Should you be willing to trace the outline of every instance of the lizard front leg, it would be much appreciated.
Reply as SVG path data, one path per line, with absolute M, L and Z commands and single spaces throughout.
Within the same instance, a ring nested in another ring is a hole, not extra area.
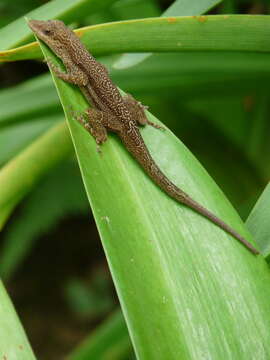
M 145 114 L 144 110 L 148 108 L 148 107 L 143 105 L 135 99 L 129 94 L 127 94 L 127 95 L 123 97 L 123 99 L 126 105 L 130 111 L 131 113 L 132 118 L 136 121 L 138 125 L 140 125 L 144 126 L 148 124 L 158 129 L 164 129 L 163 127 L 148 120 L 148 119 Z
M 62 70 L 49 59 L 45 60 L 49 66 L 57 77 L 67 82 L 80 86 L 86 86 L 88 83 L 88 78 L 86 74 L 77 66 L 75 64 L 68 61 L 65 61 L 65 65 L 67 70 L 67 72 L 62 71 Z

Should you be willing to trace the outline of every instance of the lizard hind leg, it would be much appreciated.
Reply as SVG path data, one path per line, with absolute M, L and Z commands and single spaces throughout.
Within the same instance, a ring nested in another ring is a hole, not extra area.
M 130 111 L 131 113 L 132 118 L 136 121 L 138 125 L 144 126 L 146 125 L 150 125 L 158 129 L 163 129 L 164 131 L 164 127 L 161 126 L 148 120 L 147 116 L 145 114 L 144 110 L 148 108 L 149 107 L 145 106 L 132 97 L 130 94 L 128 94 L 123 98 L 126 105 Z
M 109 112 L 102 111 L 92 108 L 90 108 L 86 110 L 87 120 L 92 130 L 92 134 L 95 138 L 98 143 L 102 143 L 106 141 L 107 139 L 107 129 L 108 131 L 117 132 L 121 132 L 123 126 L 121 122 L 118 118 L 113 115 Z
M 101 153 L 100 146 L 102 144 L 107 140 L 107 131 L 100 121 L 100 117 L 103 115 L 99 113 L 101 112 L 94 109 L 89 109 L 82 113 L 78 113 L 71 109 L 71 113 L 72 117 L 80 123 L 94 138 L 97 144 L 97 152 Z
M 120 132 L 122 128 L 122 123 L 115 117 L 109 113 L 92 108 L 88 108 L 85 113 L 75 117 L 84 127 L 94 138 L 97 144 L 98 148 L 97 148 L 100 153 L 100 145 L 104 143 L 108 138 L 107 134 L 107 130 L 115 132 Z
M 83 119 L 82 121 L 79 120 L 85 128 L 94 138 L 98 146 L 104 143 L 107 139 L 107 130 L 105 126 L 103 125 L 102 120 L 103 116 L 103 112 L 100 111 L 92 108 L 88 108 L 90 109 L 87 109 L 84 115 L 82 115 Z
M 82 124 L 87 131 L 93 136 L 98 146 L 98 152 L 100 152 L 99 146 L 105 142 L 108 138 L 107 133 L 108 130 L 114 132 L 121 132 L 123 125 L 119 119 L 108 112 L 101 111 L 93 108 L 88 108 L 83 114 L 77 115 L 73 112 L 72 114 L 75 119 Z

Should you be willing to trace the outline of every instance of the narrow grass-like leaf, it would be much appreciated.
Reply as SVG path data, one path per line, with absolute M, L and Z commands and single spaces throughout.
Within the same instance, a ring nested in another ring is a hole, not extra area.
M 215 95 L 215 97 L 234 93 L 247 94 L 248 91 L 258 92 L 268 92 L 270 85 L 270 54 L 258 54 L 252 53 L 247 57 L 245 53 L 237 52 L 199 52 L 194 55 L 191 51 L 182 53 L 164 53 L 156 55 L 133 68 L 122 70 L 110 69 L 111 76 L 123 89 L 140 94 L 148 94 L 154 92 L 170 98 L 172 92 L 177 92 L 180 99 L 187 99 L 204 98 Z M 0 91 L 0 127 L 7 126 L 11 123 L 31 120 L 34 116 L 36 121 L 43 121 L 44 115 L 53 114 L 59 111 L 59 102 L 52 82 L 47 74 L 38 77 L 34 80 L 27 81 L 15 88 Z M 106 57 L 101 60 L 110 65 L 113 61 Z
M 60 220 L 67 216 L 80 214 L 87 211 L 87 200 L 82 186 L 82 182 L 78 174 L 78 169 L 76 164 L 72 160 L 58 166 L 40 181 L 38 186 L 33 189 L 21 207 L 20 211 L 13 220 L 12 225 L 6 229 L 0 253 L 0 277 L 5 280 L 9 279 L 32 249 L 38 237 L 44 233 L 48 233 L 50 229 L 56 225 Z
M 270 292 L 268 267 L 262 256 L 255 256 L 230 236 L 207 220 L 171 199 L 158 188 L 141 169 L 115 137 L 110 135 L 108 140 L 102 147 L 102 155 L 97 152 L 94 140 L 71 116 L 70 109 L 82 111 L 89 106 L 77 88 L 60 80 L 54 79 L 66 114 L 89 200 L 92 208 L 136 354 L 139 359 L 189 359 L 208 358 L 232 358 L 243 359 L 260 357 L 265 359 L 270 356 L 270 307 L 269 298 Z M 250 236 L 232 207 L 205 171 L 182 143 L 168 130 L 164 132 L 148 127 L 141 131 L 146 143 L 158 164 L 170 179 L 195 199 L 211 210 L 251 241 Z M 151 121 L 159 121 L 149 114 Z M 51 53 L 45 48 L 46 55 Z
M 193 53 L 186 52 L 182 53 L 158 54 L 154 56 L 133 68 L 117 70 L 113 68 L 110 72 L 111 76 L 121 87 L 130 91 L 142 94 L 149 94 L 153 92 L 171 99 L 172 93 L 177 93 L 177 96 L 185 101 L 192 101 L 197 100 L 202 101 L 206 101 L 210 96 L 216 98 L 234 94 L 239 96 L 239 93 L 245 95 L 249 92 L 254 92 L 258 93 L 267 92 L 270 86 L 270 54 L 258 54 L 252 53 L 247 57 L 244 52 L 203 52 Z
M 0 358 L 4 360 L 34 360 L 35 357 L 29 344 L 21 324 L 19 320 L 11 302 L 3 286 L 2 282 L 0 282 L 0 325 Z
M 14 122 L 23 122 L 35 117 L 35 121 L 39 121 L 38 118 L 42 119 L 51 114 L 55 114 L 59 109 L 59 104 L 57 101 L 56 91 L 53 87 L 52 81 L 46 76 L 42 75 L 36 79 L 29 80 L 15 87 L 13 87 L 0 91 L 0 106 L 1 110 L 0 119 L 0 128 Z
M 260 93 L 256 93 L 256 96 L 251 97 L 250 116 L 250 120 L 246 126 L 248 126 L 248 136 L 242 144 L 242 148 L 245 152 L 254 165 L 260 172 L 264 178 L 268 179 L 270 174 L 270 150 L 269 137 L 270 125 L 268 120 L 269 116 L 269 99 L 268 92 L 264 92 Z
M 223 0 L 203 0 L 194 2 L 189 0 L 175 0 L 168 9 L 167 8 L 161 16 L 163 17 L 176 16 L 195 16 L 203 14 Z M 147 58 L 153 54 L 150 53 L 138 53 L 134 54 L 123 54 L 117 61 L 114 65 L 114 68 L 119 69 L 127 68 L 135 65 L 143 61 Z
M 53 116 L 49 117 L 44 117 L 43 121 L 29 122 L 20 124 L 12 125 L 5 129 L 1 129 L 0 134 L 0 165 L 2 166 L 6 162 L 16 155 L 43 133 L 58 122 L 62 120 L 62 116 L 60 117 Z
M 113 19 L 108 20 L 112 21 L 116 20 L 118 21 L 122 20 L 137 19 L 152 17 L 156 17 L 160 16 L 161 11 L 159 2 L 155 0 L 146 1 L 144 0 L 135 0 L 130 1 L 123 1 L 119 2 L 119 1 L 112 5 L 111 11 L 106 12 L 106 16 L 109 13 Z M 103 23 L 108 22 L 108 21 L 104 20 Z
M 117 310 L 112 316 L 103 323 L 69 355 L 68 360 L 108 359 L 113 360 L 125 360 L 127 356 L 131 351 L 131 345 L 126 325 L 125 324 L 123 316 L 120 310 Z
M 102 10 L 106 8 L 117 0 L 55 0 L 46 3 L 25 15 L 30 19 L 35 19 L 44 20 L 57 18 L 69 22 L 78 20 L 79 17 L 84 17 L 86 12 L 93 13 Z M 21 17 L 0 30 L 0 50 L 6 50 L 26 43 L 33 39 L 33 35 L 26 23 L 24 17 Z
M 257 169 L 258 174 L 263 178 L 267 178 L 270 174 L 269 157 L 269 152 L 270 148 L 268 139 L 268 135 L 270 128 L 268 120 L 269 109 L 268 106 L 268 98 L 264 93 L 261 86 L 255 87 L 253 91 L 248 85 L 244 96 L 240 92 L 240 96 L 233 93 L 229 96 L 221 98 L 212 98 L 210 103 L 208 97 L 191 100 L 188 107 L 200 116 L 204 116 L 232 143 L 239 147 L 245 157 L 249 160 L 253 167 Z M 229 118 L 234 125 L 233 128 L 228 122 Z M 242 81 L 246 76 L 243 74 Z M 257 90 L 255 97 L 253 94 Z M 219 111 L 222 107 L 223 111 Z M 259 77 L 258 75 L 257 82 Z
M 199 1 L 181 0 L 177 0 L 172 4 L 171 4 L 169 8 L 165 10 L 162 16 L 193 16 L 200 15 L 208 11 L 214 7 L 218 4 L 222 2 L 222 0 L 202 0 L 198 2 Z
M 126 52 L 171 52 L 194 51 L 238 51 L 262 53 L 270 53 L 270 47 L 269 39 L 270 33 L 270 25 L 269 16 L 265 15 L 255 16 L 257 15 L 209 15 L 205 16 L 154 18 L 142 19 L 102 24 L 84 28 L 76 31 L 86 46 L 95 55 L 101 55 Z M 37 43 L 33 43 L 19 48 L 0 52 L 0 61 L 13 61 L 17 60 L 39 58 L 42 56 Z
M 58 163 L 62 161 L 65 157 L 71 153 L 71 143 L 67 133 L 67 129 L 64 123 L 61 123 L 46 132 L 46 133 L 36 140 L 4 166 L 0 171 L 0 227 L 1 229 L 8 216 L 18 202 L 37 184 L 38 180 Z
M 270 225 L 269 221 L 270 215 L 270 185 L 268 184 L 252 210 L 246 222 L 247 228 L 249 229 L 257 243 L 260 250 L 268 262 L 270 259 Z
M 232 14 L 237 13 L 236 6 L 236 1 L 234 0 L 224 0 L 221 7 L 221 12 L 225 14 Z

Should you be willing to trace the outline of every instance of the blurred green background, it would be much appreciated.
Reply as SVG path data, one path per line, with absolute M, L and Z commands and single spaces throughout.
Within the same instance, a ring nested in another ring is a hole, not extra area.
M 70 352 L 78 343 L 117 308 L 118 304 L 95 224 L 91 214 L 74 154 L 72 153 L 55 170 L 44 177 L 37 187 L 23 200 L 9 219 L 0 236 L 1 245 L 0 272 L 37 356 L 45 360 L 59 359 Z M 108 65 L 112 77 L 119 87 L 132 94 L 144 104 L 179 137 L 200 161 L 245 220 L 268 181 L 270 172 L 269 152 L 269 98 L 268 93 L 270 73 L 263 54 L 253 59 L 252 55 L 231 58 L 227 53 L 218 52 L 212 60 L 208 53 L 171 53 L 155 54 L 136 66 L 120 70 L 122 62 L 128 60 L 115 55 L 101 59 Z M 0 161 L 3 165 L 40 134 L 54 123 L 63 119 L 63 114 L 45 64 L 33 61 L 20 61 L 0 66 L 0 107 L 3 120 L 0 129 Z M 171 5 L 173 1 L 157 0 L 119 0 L 105 10 L 90 15 L 86 12 L 72 24 L 74 28 L 111 21 L 159 16 Z M 270 5 L 267 0 L 226 0 L 212 9 L 209 14 L 269 14 Z M 45 3 L 45 1 L 27 0 L 15 2 L 0 0 L 0 28 L 4 26 Z M 132 358 L 132 351 L 126 339 L 122 359 Z M 32 104 L 30 100 L 39 90 L 41 95 L 39 104 Z M 15 122 L 16 111 L 28 119 L 19 124 Z M 76 233 L 77 243 L 71 240 Z M 44 121 L 33 122 L 38 117 Z M 44 338 L 48 345 L 44 346 Z

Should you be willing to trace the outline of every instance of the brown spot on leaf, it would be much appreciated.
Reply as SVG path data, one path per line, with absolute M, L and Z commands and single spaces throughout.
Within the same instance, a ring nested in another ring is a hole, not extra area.
M 197 21 L 202 22 L 202 23 L 207 21 L 207 16 L 201 15 L 202 16 L 197 16 L 193 15 L 192 18 L 196 19 Z
M 202 23 L 207 21 L 207 16 L 205 16 L 201 15 L 203 16 L 198 16 L 198 21 L 201 22 L 202 22 Z
M 19 349 L 22 350 L 23 350 L 23 345 L 19 345 Z
M 77 31 L 74 31 L 77 36 L 80 37 L 84 35 L 85 31 L 79 30 L 75 30 Z
M 168 20 L 169 23 L 173 23 L 176 22 L 176 18 L 174 17 L 169 17 Z

